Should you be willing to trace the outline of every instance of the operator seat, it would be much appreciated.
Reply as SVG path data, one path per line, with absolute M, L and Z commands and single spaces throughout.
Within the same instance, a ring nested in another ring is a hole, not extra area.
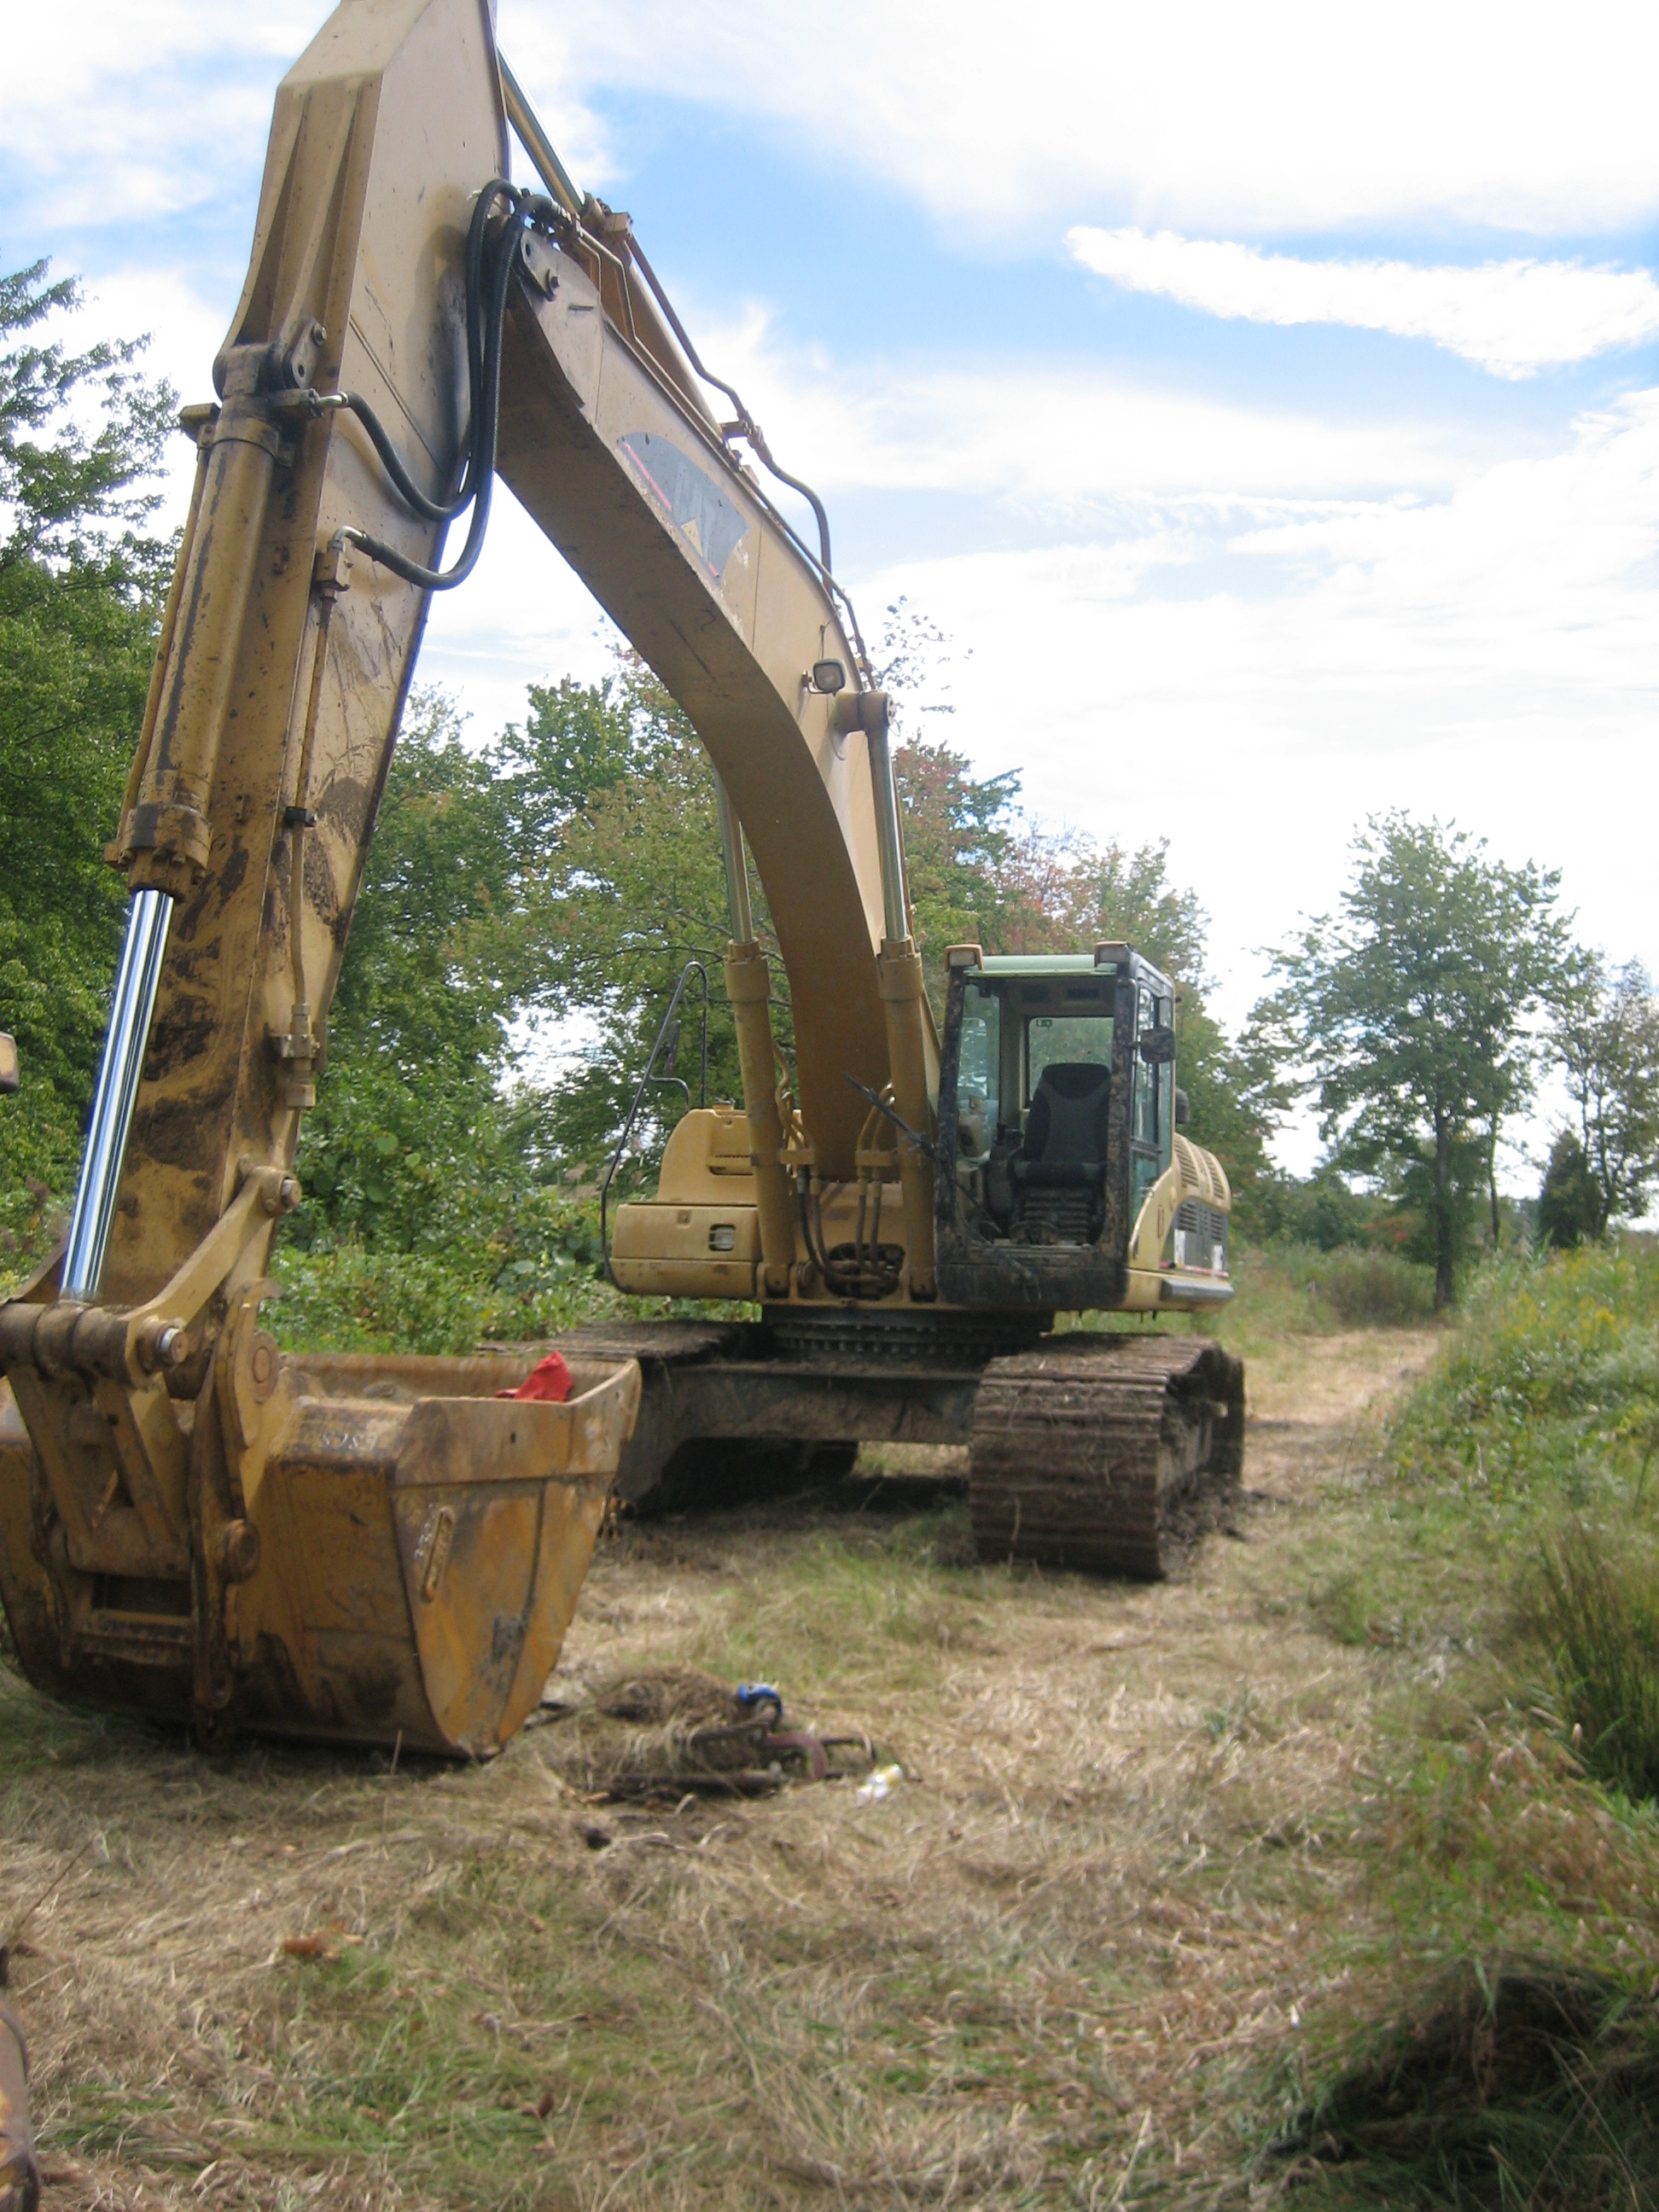
M 1093 1243 L 1102 1226 L 1111 1071 L 1097 1063 L 1053 1063 L 1044 1069 L 1033 1097 L 1023 1142 L 1012 1164 L 1017 1194 L 1013 1236 L 1026 1242 Z

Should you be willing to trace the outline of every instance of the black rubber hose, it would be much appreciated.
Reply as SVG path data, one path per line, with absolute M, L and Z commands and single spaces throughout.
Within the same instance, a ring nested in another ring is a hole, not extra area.
M 468 345 L 469 388 L 471 396 L 467 467 L 458 498 L 465 501 L 476 488 L 476 470 L 481 393 L 487 364 L 488 340 L 485 317 L 483 268 L 489 216 L 497 201 L 505 195 L 516 209 L 524 206 L 524 197 L 504 179 L 497 177 L 479 193 L 469 227 L 465 273 L 465 301 Z
M 348 391 L 338 396 L 341 405 L 357 417 L 374 447 L 387 476 L 406 505 L 426 520 L 447 523 L 466 505 L 471 495 L 467 479 L 471 473 L 471 446 L 465 459 L 462 487 L 452 501 L 435 501 L 428 498 L 410 478 L 389 435 L 371 405 L 359 393 Z
M 475 495 L 483 391 L 487 349 L 483 325 L 483 261 L 488 217 L 498 198 L 514 189 L 498 178 L 478 194 L 469 228 L 465 264 L 469 411 L 460 482 L 453 497 L 434 501 L 413 481 L 392 439 L 370 403 L 356 392 L 342 392 L 333 403 L 352 412 L 362 424 L 387 474 L 405 504 L 426 520 L 447 522 L 456 517 Z
M 532 220 L 530 210 L 517 204 L 495 240 L 483 339 L 481 390 L 467 475 L 476 485 L 472 496 L 472 513 L 466 543 L 454 567 L 444 571 L 429 568 L 366 532 L 348 527 L 342 535 L 379 564 L 416 587 L 433 591 L 452 589 L 469 577 L 481 553 L 490 508 L 497 444 L 501 354 L 508 285 L 520 240 Z

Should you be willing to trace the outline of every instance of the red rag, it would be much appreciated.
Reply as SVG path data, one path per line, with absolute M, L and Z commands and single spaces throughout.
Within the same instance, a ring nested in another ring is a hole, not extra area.
M 531 1371 L 514 1390 L 497 1392 L 498 1397 L 562 1403 L 570 1396 L 574 1381 L 567 1363 L 560 1352 L 554 1351 L 547 1354 Z

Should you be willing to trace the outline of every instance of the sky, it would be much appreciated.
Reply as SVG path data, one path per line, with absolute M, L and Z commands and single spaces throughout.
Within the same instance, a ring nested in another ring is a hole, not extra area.
M 1204 899 L 1222 1012 L 1242 1018 L 1299 919 L 1333 904 L 1364 817 L 1391 807 L 1457 822 L 1504 860 L 1558 866 L 1579 938 L 1659 969 L 1650 848 L 1659 661 L 1659 18 L 1651 5 L 1077 5 L 1057 0 L 1023 21 L 974 0 L 844 0 L 832 10 L 783 0 L 499 0 L 500 42 L 578 182 L 627 210 L 709 365 L 739 387 L 784 466 L 815 484 L 830 508 L 838 570 L 872 637 L 901 601 L 948 639 L 909 726 L 957 745 L 987 775 L 1018 768 L 1027 806 L 1045 823 L 1133 844 L 1167 837 L 1171 875 Z M 244 276 L 274 87 L 327 13 L 311 0 L 81 0 L 73 22 L 31 9 L 11 27 L 0 99 L 0 240 L 7 268 L 42 256 L 85 280 L 87 331 L 151 332 L 150 365 L 200 398 Z M 471 586 L 436 604 L 422 674 L 453 690 L 481 736 L 521 714 L 526 683 L 604 672 L 611 642 L 602 616 L 508 498 Z M 1536 1155 L 1548 1110 L 1522 1134 Z

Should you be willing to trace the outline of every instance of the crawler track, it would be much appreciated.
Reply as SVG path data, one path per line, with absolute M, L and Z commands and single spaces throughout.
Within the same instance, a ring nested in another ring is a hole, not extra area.
M 969 1502 L 975 1545 L 983 1559 L 1020 1558 L 1056 1567 L 1159 1578 L 1230 1511 L 1242 1478 L 1244 1413 L 1243 1364 L 1211 1340 L 1077 1334 L 1047 1340 L 1039 1350 L 992 1361 L 985 1369 L 975 1402 L 970 1442 Z

